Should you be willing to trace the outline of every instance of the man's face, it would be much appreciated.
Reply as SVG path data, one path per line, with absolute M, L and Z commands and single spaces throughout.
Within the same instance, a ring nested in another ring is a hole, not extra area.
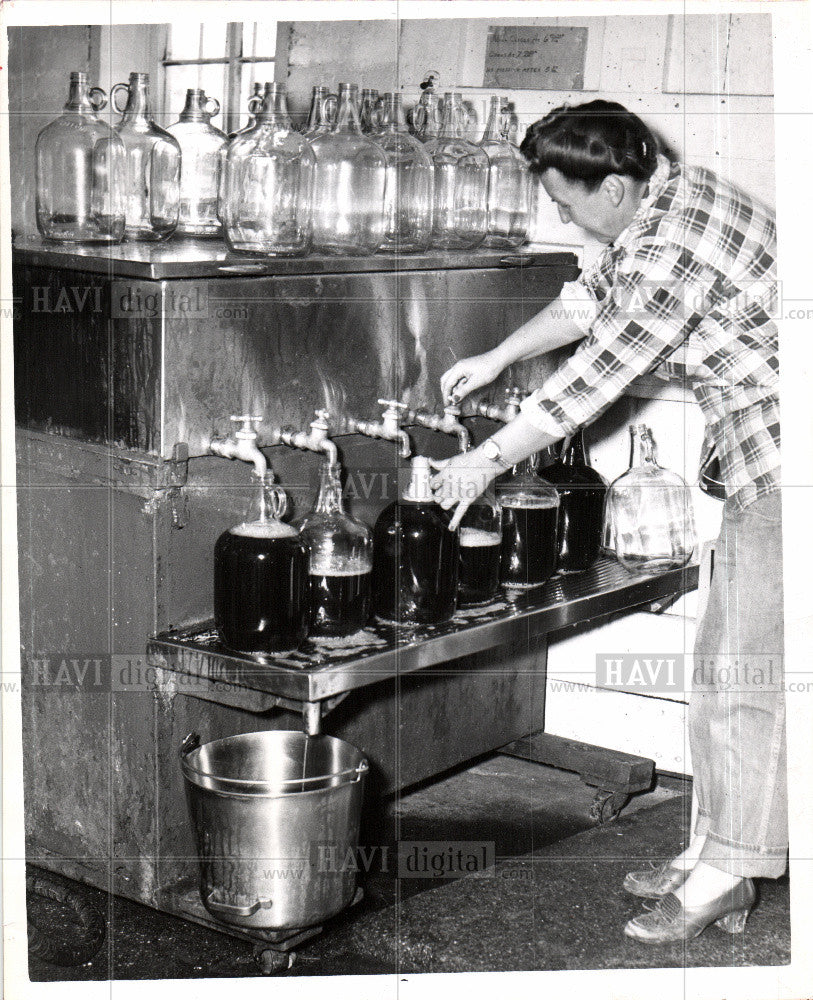
M 563 223 L 573 223 L 579 226 L 602 243 L 610 243 L 622 233 L 628 223 L 627 214 L 620 204 L 615 204 L 612 197 L 612 185 L 607 183 L 611 178 L 606 178 L 596 190 L 591 192 L 580 181 L 569 181 L 556 168 L 548 168 L 540 177 L 541 182 L 550 198 L 558 207 L 560 217 Z

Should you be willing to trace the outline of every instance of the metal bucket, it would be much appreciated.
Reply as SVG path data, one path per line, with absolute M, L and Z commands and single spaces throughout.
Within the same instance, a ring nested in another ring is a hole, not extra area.
M 355 892 L 357 867 L 355 863 L 364 778 L 369 766 L 361 753 L 348 742 L 329 736 L 307 736 L 300 732 L 268 731 L 223 738 L 201 746 L 197 735 L 189 735 L 181 746 L 181 762 L 200 864 L 202 901 L 209 912 L 221 921 L 245 927 L 280 930 L 310 927 L 349 906 Z

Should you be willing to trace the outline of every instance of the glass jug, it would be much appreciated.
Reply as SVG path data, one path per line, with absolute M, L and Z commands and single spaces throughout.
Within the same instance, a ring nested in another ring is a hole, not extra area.
M 385 227 L 384 204 L 386 169 L 386 158 L 382 148 L 361 133 L 356 100 L 357 86 L 341 83 L 339 89 L 339 100 L 336 124 L 330 133 L 317 136 L 310 143 L 316 158 L 313 210 L 313 250 L 327 254 L 367 255 L 375 253 L 383 243 Z
M 303 135 L 307 140 L 331 131 L 335 123 L 338 100 L 337 96 L 329 92 L 326 86 L 313 86 L 311 105 L 306 129 L 304 130 Z
M 420 141 L 425 142 L 438 136 L 441 128 L 441 119 L 439 95 L 432 90 L 425 90 L 422 94 L 420 99 L 413 109 L 411 117 L 413 133 Z
M 632 454 L 630 469 L 612 483 L 607 494 L 605 516 L 608 523 L 608 537 L 614 547 L 618 559 L 630 572 L 659 571 L 681 567 L 689 561 L 696 544 L 694 513 L 690 489 L 681 477 L 660 467 L 656 460 L 654 443 L 649 428 L 643 425 L 631 426 Z
M 500 583 L 500 563 L 502 532 L 502 512 L 493 490 L 489 490 L 471 504 L 462 518 L 459 529 L 460 561 L 458 589 L 458 599 L 461 607 L 480 605 L 490 602 L 498 594 Z
M 296 648 L 307 637 L 308 599 L 308 550 L 296 529 L 280 520 L 286 508 L 285 492 L 272 485 L 271 473 L 267 473 L 259 487 L 258 508 L 250 519 L 223 532 L 216 542 L 214 553 L 214 618 L 222 643 L 239 652 L 265 653 Z
M 43 237 L 64 242 L 120 242 L 124 235 L 124 178 L 125 154 L 122 142 L 112 129 L 96 116 L 107 101 L 101 88 L 88 88 L 88 74 L 73 71 L 70 75 L 69 96 L 62 115 L 43 128 L 37 138 L 35 151 L 36 173 L 36 223 Z
M 300 535 L 309 550 L 310 580 L 310 634 L 324 636 L 344 636 L 362 629 L 369 619 L 371 608 L 371 584 L 373 543 L 370 529 L 344 512 L 339 467 L 324 461 L 320 471 L 320 486 L 315 505 L 300 524 Z
M 308 143 L 292 126 L 288 113 L 286 92 L 283 84 L 266 84 L 263 108 L 253 128 L 235 137 L 229 145 L 226 158 L 220 210 L 228 246 L 236 252 L 280 256 L 300 256 L 308 253 L 311 245 L 311 204 L 314 174 L 314 156 Z
M 443 121 L 439 137 L 426 141 L 425 148 L 433 159 L 434 179 L 432 246 L 452 250 L 470 250 L 479 246 L 486 237 L 489 161 L 484 151 L 462 137 L 461 115 L 451 92 L 444 96 Z
M 559 498 L 557 490 L 534 472 L 530 461 L 525 461 L 514 472 L 511 477 L 498 483 L 496 489 L 498 503 L 502 509 L 502 535 L 500 577 L 502 583 L 511 588 L 526 589 L 544 584 L 557 569 Z
M 263 84 L 256 81 L 253 85 L 253 92 L 247 103 L 249 115 L 247 124 L 242 128 L 228 134 L 228 139 L 232 139 L 239 135 L 251 130 L 256 122 L 256 117 L 263 105 Z
M 115 128 L 124 145 L 126 153 L 125 209 L 125 233 L 128 238 L 138 240 L 160 240 L 169 237 L 177 227 L 179 215 L 181 152 L 177 139 L 154 122 L 150 117 L 149 96 L 149 75 L 144 73 L 130 73 L 129 84 L 118 83 L 112 88 L 111 98 L 117 111 L 116 98 L 119 91 L 125 91 L 128 96 L 122 119 Z
M 367 134 L 372 134 L 378 130 L 380 126 L 380 108 L 379 93 L 376 89 L 370 88 L 362 88 L 359 112 L 359 121 L 362 133 Z
M 397 252 L 412 252 L 423 251 L 428 247 L 431 234 L 433 171 L 432 160 L 419 140 L 409 134 L 403 109 L 401 93 L 385 95 L 382 113 L 382 131 L 376 135 L 376 141 L 386 154 L 385 234 L 381 249 Z
M 489 160 L 487 235 L 483 245 L 495 248 L 516 248 L 526 241 L 530 219 L 531 178 L 527 163 L 519 150 L 503 137 L 503 114 L 500 108 L 500 99 L 496 95 L 491 97 L 489 120 L 480 145 Z
M 439 623 L 452 617 L 456 609 L 459 567 L 459 534 L 448 530 L 450 518 L 435 502 L 431 491 L 429 459 L 421 455 L 412 459 L 411 478 L 408 488 L 400 499 L 383 510 L 375 525 L 373 555 L 373 600 L 375 613 L 385 620 L 409 625 Z
M 560 457 L 552 464 L 543 469 L 544 478 L 556 487 L 560 498 L 557 570 L 564 573 L 580 572 L 587 569 L 598 557 L 602 542 L 604 507 L 607 486 L 602 476 L 588 464 L 584 449 L 583 434 L 580 430 L 563 445 Z
M 221 225 L 217 215 L 219 178 L 225 148 L 228 142 L 227 134 L 211 125 L 211 118 L 219 113 L 220 106 L 216 99 L 207 97 L 202 89 L 187 89 L 186 103 L 178 121 L 166 130 L 177 138 L 181 151 L 180 207 L 177 233 L 182 235 L 195 236 L 215 236 L 221 233 Z

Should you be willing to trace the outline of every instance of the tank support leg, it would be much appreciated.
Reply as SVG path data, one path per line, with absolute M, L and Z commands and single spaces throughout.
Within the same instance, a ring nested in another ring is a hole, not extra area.
M 321 731 L 322 713 L 322 709 L 321 702 L 303 702 L 303 725 L 304 731 L 307 735 L 312 736 L 319 735 Z

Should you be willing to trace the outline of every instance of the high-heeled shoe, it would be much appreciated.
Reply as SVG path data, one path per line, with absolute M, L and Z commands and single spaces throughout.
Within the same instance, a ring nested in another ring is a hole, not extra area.
M 630 872 L 626 875 L 622 887 L 628 892 L 636 896 L 644 898 L 660 898 L 672 892 L 686 881 L 691 870 L 673 867 L 669 860 L 660 865 L 650 862 L 650 869 Z
M 697 936 L 712 923 L 731 934 L 743 933 L 748 916 L 756 900 L 756 893 L 752 879 L 743 879 L 720 896 L 703 905 L 694 907 L 684 907 L 672 892 L 659 900 L 653 908 L 629 921 L 624 928 L 624 934 L 642 942 L 657 944 L 689 940 Z

